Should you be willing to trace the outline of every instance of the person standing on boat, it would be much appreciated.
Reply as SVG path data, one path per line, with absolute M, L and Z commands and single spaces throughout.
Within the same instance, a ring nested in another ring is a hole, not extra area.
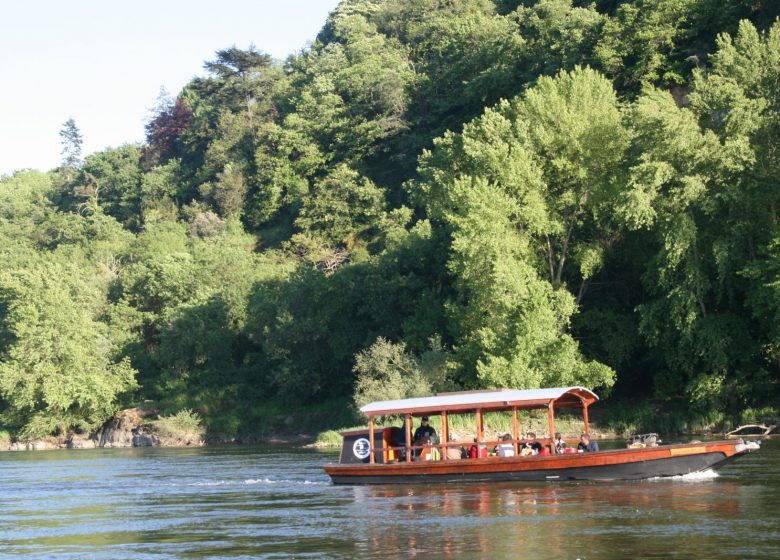
M 583 433 L 580 438 L 580 442 L 578 445 L 578 451 L 583 452 L 595 452 L 599 451 L 599 447 L 597 442 L 590 440 L 589 434 Z

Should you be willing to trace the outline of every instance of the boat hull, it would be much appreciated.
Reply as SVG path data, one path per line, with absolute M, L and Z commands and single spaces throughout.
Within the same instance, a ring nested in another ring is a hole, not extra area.
M 522 481 L 624 480 L 634 480 L 647 478 L 677 476 L 717 468 L 749 451 L 738 446 L 743 442 L 725 441 L 715 442 L 661 446 L 652 448 L 615 450 L 592 453 L 568 454 L 545 456 L 475 459 L 447 461 L 378 464 L 360 464 L 326 465 L 325 470 L 336 484 L 384 484 Z

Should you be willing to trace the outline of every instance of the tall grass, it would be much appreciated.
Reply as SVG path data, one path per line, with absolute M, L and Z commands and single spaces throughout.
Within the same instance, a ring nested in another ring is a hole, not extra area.
M 614 401 L 599 416 L 600 423 L 621 435 L 640 433 L 655 432 L 668 435 L 706 433 L 723 433 L 743 424 L 754 423 L 773 423 L 780 415 L 780 410 L 773 407 L 766 407 L 755 409 L 749 408 L 731 414 L 718 410 L 704 411 L 691 410 L 687 404 L 675 407 L 668 403 L 660 404 L 649 401 Z

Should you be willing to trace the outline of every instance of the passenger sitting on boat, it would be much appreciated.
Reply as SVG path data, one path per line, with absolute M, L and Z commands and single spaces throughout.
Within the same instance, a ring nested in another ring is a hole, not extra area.
M 393 446 L 403 448 L 396 450 L 396 456 L 398 461 L 401 462 L 406 461 L 406 427 L 404 422 L 400 428 L 394 431 L 394 437 L 392 443 Z
M 435 435 L 436 433 L 435 429 L 428 424 L 428 416 L 423 416 L 421 420 L 421 424 L 416 430 L 413 437 L 415 441 L 419 440 L 423 437 L 429 437 Z
M 413 445 L 418 447 L 426 444 L 430 437 L 436 435 L 435 429 L 428 424 L 428 416 L 423 416 L 421 420 L 421 424 L 415 431 L 413 437 Z M 418 448 L 414 453 L 413 457 L 417 457 L 421 454 Z
M 512 437 L 508 434 L 504 434 L 501 439 L 501 443 L 496 446 L 495 451 L 496 455 L 500 457 L 510 457 L 515 456 L 515 452 L 514 445 L 511 441 Z
M 553 443 L 554 443 L 555 453 L 559 454 L 564 453 L 567 446 L 565 441 L 563 440 L 560 432 L 556 432 Z
M 583 433 L 580 438 L 580 442 L 578 444 L 578 451 L 585 452 L 595 452 L 599 451 L 599 447 L 597 442 L 590 440 L 589 434 Z
M 429 452 L 430 438 L 426 436 L 414 439 L 413 446 L 419 448 L 413 450 L 412 458 L 414 462 L 415 461 L 427 460 L 425 454 Z
M 487 448 L 485 444 L 478 444 L 477 438 L 474 438 L 474 444 L 470 447 L 469 452 L 469 458 L 475 459 L 478 458 L 487 458 L 489 454 Z
M 528 441 L 526 441 L 523 447 L 523 451 L 520 455 L 535 455 L 539 453 L 542 449 L 542 444 L 536 440 L 536 436 L 534 432 L 528 432 L 527 437 Z
M 441 459 L 441 455 L 437 446 L 439 442 L 438 438 L 434 436 L 429 437 L 424 435 L 423 437 L 415 441 L 415 445 L 421 447 L 419 451 L 413 458 L 414 461 L 435 461 Z
M 448 460 L 458 460 L 462 458 L 464 451 L 462 447 L 458 446 L 451 446 L 452 443 L 456 441 L 454 436 L 450 434 L 449 439 L 450 446 L 447 447 L 446 454 Z

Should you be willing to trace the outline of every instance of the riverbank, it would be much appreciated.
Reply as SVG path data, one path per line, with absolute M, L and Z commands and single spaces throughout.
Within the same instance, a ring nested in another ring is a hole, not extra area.
M 366 427 L 345 401 L 321 403 L 305 409 L 290 408 L 267 402 L 261 413 L 246 422 L 240 430 L 228 431 L 220 429 L 226 424 L 218 417 L 203 417 L 191 410 L 182 410 L 167 417 L 148 405 L 122 410 L 95 432 L 87 434 L 70 434 L 66 437 L 22 438 L 0 429 L 0 451 L 33 451 L 37 450 L 151 447 L 193 447 L 227 445 L 283 444 L 297 447 L 320 448 L 340 448 L 342 440 L 339 432 Z M 742 424 L 776 422 L 778 412 L 772 408 L 757 410 L 748 409 L 737 415 L 712 417 L 696 416 L 687 411 L 659 410 L 648 402 L 641 403 L 611 402 L 610 406 L 591 411 L 590 432 L 594 439 L 622 439 L 632 434 L 654 432 L 665 434 L 722 436 Z M 471 441 L 474 437 L 475 420 L 472 415 L 450 416 L 450 432 L 460 441 Z M 486 434 L 489 439 L 497 439 L 505 433 L 511 433 L 511 418 L 507 415 L 486 415 Z M 576 415 L 569 417 L 564 414 L 556 418 L 556 431 L 560 431 L 565 439 L 576 440 L 582 430 L 582 419 Z M 546 416 L 540 417 L 528 413 L 521 415 L 520 431 L 524 434 L 531 431 L 542 436 L 547 433 Z M 375 424 L 377 428 L 399 425 L 397 419 Z M 431 417 L 431 424 L 440 432 L 441 428 L 437 417 Z
M 190 410 L 183 410 L 169 416 L 160 415 L 154 408 L 135 407 L 121 411 L 93 433 L 71 433 L 65 437 L 25 438 L 15 437 L 7 431 L 0 430 L 0 451 L 38 451 L 42 450 L 151 447 L 177 448 L 211 446 L 231 444 L 244 445 L 269 444 L 285 444 L 301 446 L 313 443 L 317 438 L 317 433 L 291 429 L 295 422 L 292 416 L 277 418 L 277 429 L 270 430 L 271 425 L 266 425 L 264 430 L 236 435 L 208 431 L 200 415 Z M 279 426 L 288 426 L 289 430 L 279 429 Z

